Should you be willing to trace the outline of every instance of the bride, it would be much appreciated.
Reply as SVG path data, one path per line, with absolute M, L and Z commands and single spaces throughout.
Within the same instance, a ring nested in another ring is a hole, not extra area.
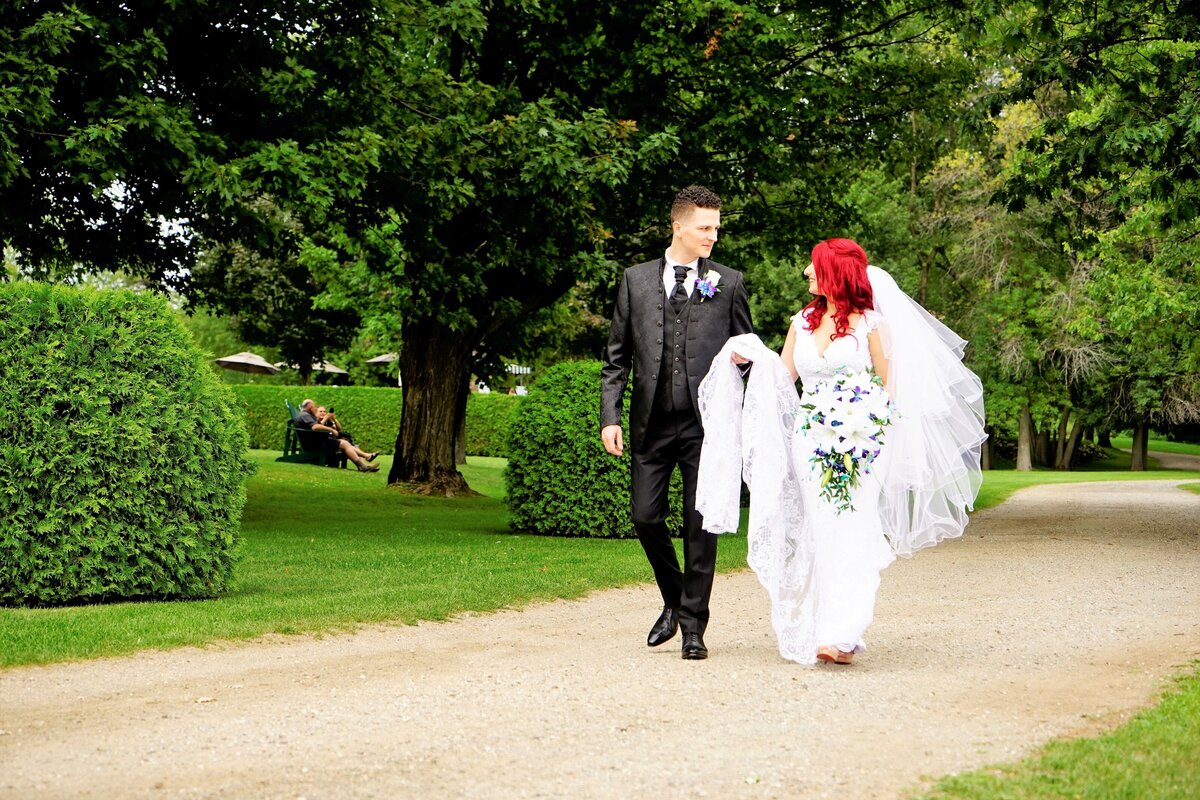
M 705 431 L 697 496 L 706 531 L 736 531 L 741 477 L 751 489 L 748 561 L 771 598 L 773 624 L 783 657 L 799 662 L 849 664 L 865 647 L 863 636 L 872 619 L 881 572 L 896 558 L 961 534 L 980 485 L 980 447 L 984 439 L 981 383 L 961 362 L 965 342 L 903 293 L 885 271 L 869 266 L 863 248 L 847 238 L 819 242 L 804 273 L 814 300 L 794 316 L 780 357 L 751 334 L 730 339 L 700 387 L 699 404 Z M 756 362 L 744 387 L 736 363 Z

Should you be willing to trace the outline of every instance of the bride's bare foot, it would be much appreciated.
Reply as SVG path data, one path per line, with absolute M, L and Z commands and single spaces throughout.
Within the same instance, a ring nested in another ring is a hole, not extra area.
M 820 661 L 847 665 L 852 664 L 854 656 L 854 652 L 845 652 L 833 646 L 819 646 L 817 652 L 817 659 Z

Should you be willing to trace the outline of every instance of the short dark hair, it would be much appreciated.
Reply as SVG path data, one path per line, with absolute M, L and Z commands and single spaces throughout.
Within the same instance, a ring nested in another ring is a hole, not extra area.
M 690 185 L 678 191 L 671 208 L 671 221 L 676 221 L 689 213 L 695 207 L 718 210 L 722 207 L 722 201 L 719 196 L 707 188 L 699 185 Z

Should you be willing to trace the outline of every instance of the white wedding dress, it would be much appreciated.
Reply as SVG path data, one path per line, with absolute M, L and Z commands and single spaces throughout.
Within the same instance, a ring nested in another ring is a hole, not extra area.
M 822 352 L 797 315 L 793 361 L 806 394 L 841 370 L 871 367 L 867 335 L 877 329 L 888 361 L 887 391 L 895 407 L 879 456 L 851 493 L 853 509 L 840 512 L 820 494 L 820 475 L 809 462 L 815 445 L 801 426 L 807 413 L 782 359 L 752 334 L 732 337 L 715 359 L 699 390 L 699 407 L 705 431 L 697 490 L 697 506 L 707 531 L 718 533 L 738 531 L 740 482 L 749 486 L 748 562 L 770 597 L 772 622 L 782 657 L 801 663 L 815 664 L 817 646 L 834 645 L 846 651 L 863 649 L 863 635 L 872 619 L 880 574 L 895 558 L 961 535 L 981 481 L 979 451 L 985 436 L 980 380 L 961 363 L 965 342 L 904 294 L 886 272 L 869 266 L 876 312 L 867 313 L 850 336 L 836 339 Z M 747 382 L 730 359 L 736 353 L 754 363 Z
M 801 416 L 793 433 L 792 452 L 799 487 L 812 529 L 813 563 L 808 591 L 812 594 L 813 640 L 817 645 L 835 645 L 845 653 L 864 650 L 863 634 L 872 620 L 881 571 L 896 558 L 885 536 L 879 511 L 880 486 L 877 467 L 859 475 L 858 485 L 850 489 L 851 508 L 839 512 L 831 502 L 820 497 L 821 468 L 814 467 L 809 460 L 817 444 L 800 428 Z M 882 323 L 881 315 L 869 310 L 847 336 L 834 339 L 821 353 L 814 335 L 806 329 L 802 313 L 791 320 L 795 336 L 793 359 L 802 387 L 801 405 L 809 402 L 821 382 L 834 379 L 839 373 L 863 371 L 872 367 L 867 335 Z M 882 466 L 889 450 L 886 441 L 875 464 Z

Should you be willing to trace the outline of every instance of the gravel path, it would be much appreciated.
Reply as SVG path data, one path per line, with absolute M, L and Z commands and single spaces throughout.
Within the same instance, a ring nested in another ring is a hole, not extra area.
M 1148 451 L 1148 455 L 1158 460 L 1160 469 L 1200 470 L 1200 455 L 1172 453 L 1156 451 Z
M 775 650 L 764 593 L 750 572 L 717 577 L 706 662 L 683 662 L 676 642 L 650 651 L 642 638 L 655 616 L 655 589 L 647 585 L 440 624 L 369 628 L 347 635 L 287 637 L 0 672 L 0 798 L 176 798 L 213 797 L 298 798 L 621 798 L 635 796 L 751 798 L 896 797 L 930 777 L 1018 758 L 1052 737 L 1102 731 L 1151 701 L 1200 651 L 1200 498 L 1158 481 L 1046 486 L 1024 490 L 1000 507 L 975 515 L 965 538 L 897 563 L 886 571 L 867 651 L 853 667 L 805 667 L 782 661 Z

